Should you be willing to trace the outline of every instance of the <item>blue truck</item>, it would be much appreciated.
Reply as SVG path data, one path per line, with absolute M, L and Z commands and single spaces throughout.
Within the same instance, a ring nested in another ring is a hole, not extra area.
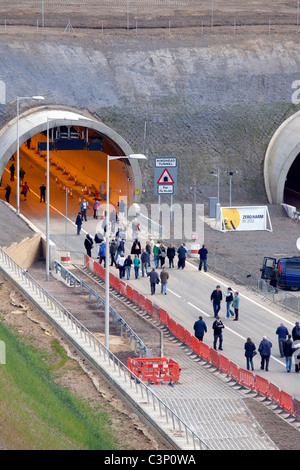
M 264 257 L 263 267 L 261 269 L 261 278 L 265 280 L 270 280 L 270 274 L 272 270 L 274 264 L 279 270 L 280 276 L 278 284 L 278 287 L 285 289 L 289 289 L 295 291 L 300 289 L 300 257 L 282 258 L 278 259 L 270 257 Z

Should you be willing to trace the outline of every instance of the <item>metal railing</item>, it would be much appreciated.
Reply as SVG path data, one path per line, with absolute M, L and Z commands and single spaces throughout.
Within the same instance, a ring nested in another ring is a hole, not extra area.
M 98 308 L 100 304 L 105 308 L 105 300 L 93 289 L 87 284 L 83 281 L 79 279 L 59 262 L 54 260 L 54 269 L 57 275 L 59 273 L 61 276 L 69 286 L 74 288 L 79 287 L 81 291 L 84 290 L 88 292 L 89 296 L 90 302 L 94 296 Z M 124 329 L 126 338 L 129 334 L 130 340 L 130 346 L 133 339 L 135 343 L 134 351 L 137 353 L 137 346 L 139 346 L 139 353 L 141 358 L 143 352 L 145 355 L 150 351 L 141 339 L 128 324 L 116 311 L 112 306 L 109 306 L 109 311 L 112 316 L 113 320 L 117 330 L 120 324 L 120 335 L 123 336 Z
M 188 446 L 192 445 L 195 450 L 211 450 L 211 448 L 172 410 L 146 385 L 142 382 L 79 321 L 65 308 L 25 270 L 21 267 L 0 247 L 0 263 L 13 272 L 21 281 L 26 287 L 27 294 L 30 295 L 30 290 L 44 302 L 58 315 L 60 320 L 73 330 L 76 335 L 80 337 L 88 347 L 92 348 L 94 352 L 118 373 L 119 378 L 123 377 L 124 382 L 130 385 L 131 390 L 134 386 L 136 394 L 140 396 L 143 401 L 147 400 L 148 405 L 152 405 L 154 411 L 159 410 L 160 417 L 165 419 L 165 423 L 172 426 L 173 431 L 177 437 L 185 438 L 185 441 Z M 101 370 L 101 365 L 97 363 L 93 362 Z M 85 350 L 85 354 L 89 356 L 88 350 Z M 5 271 L 6 275 L 10 276 L 9 272 Z

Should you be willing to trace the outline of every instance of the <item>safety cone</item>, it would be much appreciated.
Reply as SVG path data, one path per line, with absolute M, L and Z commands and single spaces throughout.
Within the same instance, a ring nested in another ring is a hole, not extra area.
M 77 186 L 78 184 L 77 175 L 75 175 L 74 185 Z
M 68 175 L 68 180 L 71 180 L 72 178 L 70 172 Z
M 66 192 L 66 186 L 64 186 L 63 189 L 64 192 Z
M 63 170 L 63 175 L 66 175 L 67 174 L 65 168 L 65 166 Z
M 58 178 L 56 176 L 55 181 L 57 185 L 58 183 Z
M 88 194 L 88 189 L 86 184 L 84 190 L 85 194 Z
M 73 188 L 70 188 L 69 195 L 70 198 L 73 198 L 72 189 Z

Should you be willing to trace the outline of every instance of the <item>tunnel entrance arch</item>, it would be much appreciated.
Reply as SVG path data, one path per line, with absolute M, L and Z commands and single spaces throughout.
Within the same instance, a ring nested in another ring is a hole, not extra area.
M 300 175 L 299 171 L 300 167 L 299 163 L 300 145 L 300 110 L 282 123 L 273 136 L 270 142 L 266 152 L 264 164 L 264 174 L 265 186 L 269 203 L 274 204 L 280 204 L 284 202 L 291 203 L 288 195 L 292 189 L 294 196 L 294 205 L 300 208 Z M 299 186 L 295 185 L 295 181 L 298 181 Z
M 96 133 L 103 140 L 103 149 L 102 156 L 106 161 L 105 154 L 116 156 L 120 155 L 120 161 L 125 156 L 134 153 L 132 149 L 126 141 L 120 135 L 97 119 L 83 112 L 72 109 L 57 106 L 53 107 L 46 106 L 32 109 L 19 115 L 19 144 L 20 146 L 28 140 L 39 134 L 44 134 L 47 130 L 47 122 L 49 119 L 49 130 L 56 128 L 64 128 L 69 129 L 75 127 L 88 130 Z M 17 119 L 15 118 L 6 124 L 0 131 L 0 174 L 2 175 L 5 168 L 10 159 L 17 150 Z M 127 196 L 129 203 L 138 202 L 140 198 L 142 187 L 142 180 L 141 173 L 138 162 L 134 160 L 123 159 L 124 165 L 130 168 L 130 172 L 125 171 L 120 174 L 120 178 L 126 178 L 132 182 L 131 187 L 130 194 L 121 194 Z

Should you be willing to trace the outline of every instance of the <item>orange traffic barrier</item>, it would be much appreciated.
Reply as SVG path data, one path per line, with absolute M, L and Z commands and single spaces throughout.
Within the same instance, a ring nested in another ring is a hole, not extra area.
M 300 419 L 300 401 L 296 399 L 293 400 L 294 408 L 294 415 L 299 421 Z
M 164 357 L 159 357 L 155 358 L 128 358 L 127 365 L 128 368 L 132 373 L 143 381 L 148 381 L 148 383 L 153 383 L 158 384 L 164 381 L 175 382 L 179 380 L 180 372 L 179 364 L 171 359 L 168 359 Z
M 280 403 L 280 389 L 272 383 L 270 383 L 269 386 L 269 398 L 273 401 L 279 405 Z
M 266 397 L 270 396 L 269 395 L 269 385 L 270 385 L 268 380 L 258 375 L 256 375 L 255 378 L 255 390 L 262 395 Z
M 175 336 L 177 336 L 177 327 L 178 325 L 176 321 L 171 318 L 170 317 L 169 328 L 170 332 Z
M 138 306 L 139 306 L 139 302 L 140 296 L 139 292 L 137 290 L 133 289 L 133 302 Z
M 155 305 L 154 303 L 153 305 L 152 314 L 154 318 L 157 318 L 155 319 L 159 320 L 160 314 L 160 310 L 159 306 Z
M 285 410 L 291 414 L 293 415 L 294 414 L 294 410 L 293 399 L 291 395 L 286 392 L 281 390 L 280 395 L 280 406 Z
M 212 348 L 210 348 L 210 361 L 214 366 L 218 368 L 219 366 L 219 355 L 217 351 Z
M 146 301 L 146 297 L 144 295 L 140 294 L 139 302 L 139 306 L 144 310 L 145 310 Z
M 191 347 L 194 352 L 198 355 L 200 355 L 200 341 L 194 336 L 192 336 L 192 342 Z
M 185 330 L 185 333 L 184 342 L 187 346 L 191 348 L 192 346 L 192 339 L 193 335 L 187 330 Z
M 159 313 L 160 320 L 162 324 L 168 327 L 169 325 L 169 319 L 170 317 L 167 311 L 162 308 L 160 308 Z
M 177 336 L 183 343 L 185 339 L 185 328 L 178 324 L 177 325 Z
M 229 369 L 229 373 L 230 377 L 234 379 L 237 383 L 239 380 L 239 369 L 237 365 L 231 361 L 230 360 Z
M 201 341 L 199 341 L 199 353 L 200 357 L 201 357 L 207 361 L 210 362 L 211 357 L 210 356 L 211 349 L 208 345 Z
M 127 296 L 127 285 L 124 281 L 120 280 L 119 283 L 119 291 L 122 295 Z
M 229 375 L 229 370 L 230 360 L 226 357 L 221 354 L 219 354 L 219 367 L 221 371 Z
M 240 368 L 239 371 L 239 383 L 244 386 L 253 390 L 254 388 L 254 376 L 253 372 L 247 370 L 242 368 Z
M 129 300 L 133 301 L 133 288 L 131 286 L 127 285 L 127 296 L 129 299 Z

